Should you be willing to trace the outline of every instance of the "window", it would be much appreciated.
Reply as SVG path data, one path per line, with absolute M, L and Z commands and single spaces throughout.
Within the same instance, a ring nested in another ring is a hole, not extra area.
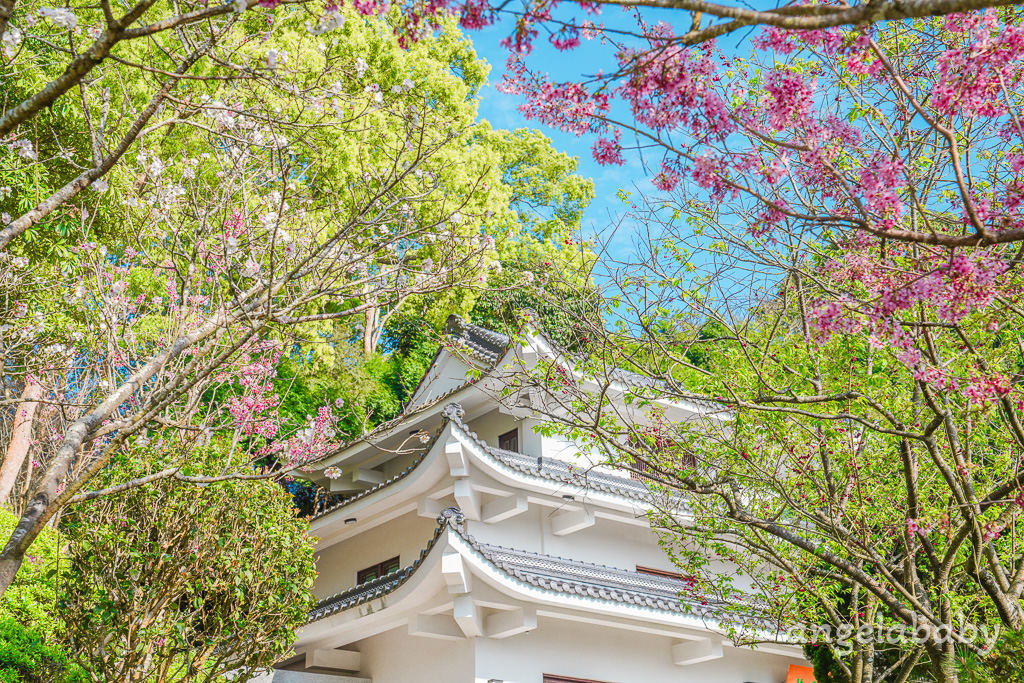
M 649 437 L 643 440 L 631 435 L 627 442 L 630 447 L 644 453 L 645 461 L 634 456 L 630 458 L 630 475 L 631 479 L 648 481 L 660 479 L 665 475 L 659 472 L 655 466 L 645 460 L 649 460 L 655 455 L 660 456 L 654 462 L 661 468 L 670 471 L 673 466 L 678 470 L 687 470 L 696 468 L 697 462 L 695 454 L 688 450 L 682 450 L 676 442 L 660 437 Z M 656 449 L 656 453 L 650 452 Z
M 518 429 L 514 429 L 501 435 L 498 438 L 498 447 L 501 449 L 519 453 Z
M 630 478 L 637 480 L 650 480 L 658 475 L 654 466 L 633 456 L 630 471 Z
M 636 569 L 637 573 L 645 574 L 662 578 L 679 580 L 683 580 L 687 577 L 680 573 L 636 565 Z
M 548 674 L 543 674 L 543 683 L 602 683 L 601 681 L 556 675 Z
M 382 577 L 400 568 L 399 558 L 397 556 L 378 564 L 359 571 L 357 575 L 357 583 L 360 584 Z

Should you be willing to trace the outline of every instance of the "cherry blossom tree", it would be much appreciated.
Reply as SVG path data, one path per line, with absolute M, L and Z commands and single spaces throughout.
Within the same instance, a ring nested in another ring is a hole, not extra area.
M 1015 5 L 1005 0 L 917 0 L 911 3 L 894 1 L 851 3 L 790 3 L 783 6 L 759 9 L 740 3 L 724 4 L 695 0 L 587 0 L 567 4 L 552 0 L 527 0 L 517 3 L 476 0 L 406 0 L 400 4 L 402 10 L 401 19 L 395 25 L 395 33 L 408 45 L 437 27 L 446 14 L 455 14 L 464 28 L 481 29 L 492 25 L 502 18 L 511 18 L 514 23 L 513 33 L 503 41 L 518 52 L 529 52 L 542 32 L 558 50 L 577 48 L 581 40 L 604 32 L 605 25 L 590 19 L 608 5 L 632 11 L 647 9 L 676 10 L 685 21 L 688 29 L 672 39 L 673 44 L 679 46 L 700 45 L 751 27 L 763 26 L 785 31 L 819 31 L 852 26 L 872 26 L 900 20 L 935 17 Z M 384 13 L 393 5 L 379 0 L 365 0 L 354 4 L 359 12 L 368 15 Z M 617 27 L 607 32 L 609 37 L 629 35 L 630 31 Z M 647 33 L 642 27 L 635 34 Z
M 485 255 L 485 245 L 459 253 L 453 240 L 445 265 L 430 274 L 404 258 L 389 266 L 374 261 L 378 252 L 400 254 L 406 244 L 439 231 L 436 223 L 413 224 L 409 214 L 430 202 L 438 183 L 420 165 L 427 150 L 420 147 L 410 155 L 408 168 L 368 169 L 362 186 L 351 191 L 348 207 L 320 206 L 290 178 L 293 168 L 284 163 L 274 191 L 261 195 L 268 176 L 217 175 L 231 154 L 211 156 L 211 166 L 196 174 L 216 183 L 218 194 L 193 204 L 180 199 L 195 189 L 180 174 L 168 173 L 152 186 L 154 202 L 130 214 L 133 240 L 121 255 L 86 240 L 74 248 L 81 259 L 66 287 L 72 292 L 67 336 L 37 352 L 44 322 L 32 316 L 19 317 L 6 335 L 25 344 L 23 366 L 47 391 L 60 416 L 48 457 L 32 462 L 43 469 L 5 556 L 15 566 L 39 528 L 65 504 L 170 476 L 186 481 L 211 481 L 219 477 L 191 478 L 181 462 L 105 491 L 86 491 L 84 487 L 143 428 L 171 432 L 174 439 L 202 439 L 223 428 L 267 442 L 255 453 L 237 456 L 230 469 L 252 469 L 253 458 L 279 454 L 283 465 L 290 468 L 316 457 L 330 442 L 323 436 L 331 418 L 316 421 L 316 435 L 281 434 L 273 412 L 276 400 L 269 379 L 289 337 L 283 329 L 362 314 L 367 304 L 356 303 L 369 291 L 384 299 L 454 287 Z M 207 392 L 226 385 L 236 387 L 222 403 L 206 404 Z M 8 362 L 17 367 L 17 347 L 10 348 Z
M 339 13 L 306 27 L 302 15 L 231 15 L 201 24 L 232 37 L 181 92 L 141 106 L 135 97 L 149 77 L 169 78 L 160 63 L 194 38 L 180 25 L 143 69 L 143 53 L 118 52 L 82 86 L 80 99 L 22 120 L 8 146 L 8 173 L 37 180 L 9 188 L 4 207 L 26 207 L 30 225 L 6 235 L 0 275 L 5 297 L 0 322 L 7 387 L 39 387 L 38 394 L 10 395 L 7 404 L 34 403 L 31 450 L 15 484 L 20 521 L 0 554 L 0 587 L 9 585 L 37 534 L 67 506 L 165 479 L 194 483 L 283 477 L 360 434 L 339 431 L 338 405 L 324 405 L 298 425 L 283 410 L 274 380 L 280 359 L 316 337 L 324 324 L 364 317 L 369 311 L 476 282 L 494 258 L 493 241 L 480 233 L 490 207 L 489 184 L 501 181 L 487 154 L 468 155 L 465 140 L 473 134 L 475 111 L 466 81 L 450 71 L 451 60 L 465 60 L 466 44 L 453 30 L 402 52 L 381 22 L 349 22 Z M 111 130 L 139 130 L 100 176 L 62 195 L 63 176 L 77 176 L 78 153 L 105 155 Z M 216 447 L 225 455 L 219 469 L 199 468 L 190 458 L 195 447 Z M 93 479 L 134 454 L 149 454 L 123 478 Z M 136 112 L 151 104 L 161 120 L 145 129 Z M 24 35 L 18 49 L 34 44 L 64 56 L 43 37 Z M 23 66 L 28 84 L 50 65 Z M 47 184 L 57 187 L 43 211 L 38 200 Z M 248 21 L 248 29 L 232 35 L 231 28 Z M 74 25 L 61 27 L 75 40 Z
M 543 390 L 548 398 L 540 409 L 555 430 L 579 440 L 597 459 L 650 482 L 653 524 L 682 572 L 693 577 L 693 599 L 712 600 L 735 614 L 734 637 L 760 639 L 742 621 L 754 604 L 779 624 L 779 636 L 809 641 L 830 653 L 838 681 L 905 681 L 923 676 L 953 682 L 965 652 L 984 660 L 1003 629 L 1021 629 L 1021 492 L 1024 479 L 1020 378 L 1024 355 L 1019 306 L 1021 279 L 1016 266 L 993 282 L 953 263 L 927 278 L 935 298 L 898 308 L 887 295 L 897 279 L 910 288 L 922 279 L 918 269 L 926 251 L 920 245 L 888 247 L 880 260 L 877 243 L 858 247 L 856 236 L 825 244 L 805 225 L 774 232 L 771 240 L 750 237 L 745 225 L 722 219 L 717 206 L 678 194 L 634 209 L 651 231 L 635 241 L 636 258 L 613 260 L 623 245 L 599 252 L 612 271 L 604 319 L 575 318 L 589 345 L 585 352 L 542 365 L 511 391 Z M 593 387 L 566 380 L 570 371 L 597 379 Z M 673 418 L 666 403 L 703 417 Z M 987 293 L 981 303 L 969 292 L 976 286 Z M 620 368 L 649 378 L 629 380 Z
M 586 83 L 558 83 L 528 70 L 526 59 L 515 58 L 504 87 L 525 97 L 526 114 L 579 135 L 594 135 L 597 161 L 620 165 L 634 145 L 652 165 L 653 186 L 640 200 L 622 191 L 626 212 L 619 232 L 605 235 L 598 252 L 608 270 L 606 315 L 576 322 L 591 345 L 587 354 L 542 367 L 530 380 L 552 396 L 544 411 L 555 425 L 662 490 L 682 493 L 693 521 L 685 524 L 663 497 L 653 521 L 665 530 L 666 546 L 695 580 L 695 591 L 740 601 L 751 594 L 783 624 L 801 622 L 847 629 L 924 625 L 920 642 L 856 641 L 831 651 L 838 671 L 851 681 L 906 680 L 919 675 L 955 682 L 963 653 L 988 654 L 978 628 L 1021 630 L 1020 494 L 1023 482 L 1021 295 L 1020 128 L 1021 30 L 1017 7 L 863 28 L 792 32 L 770 27 L 756 35 L 751 57 L 725 57 L 707 44 L 692 49 L 666 24 L 650 25 L 641 43 L 620 42 L 617 70 Z M 658 407 L 658 400 L 698 407 L 713 418 L 672 421 Z M 572 369 L 601 380 L 596 390 L 576 389 L 566 378 Z M 632 386 L 613 367 L 637 371 L 652 379 Z M 708 548 L 737 572 L 730 575 L 704 556 Z M 627 231 L 635 236 L 632 250 L 622 248 Z

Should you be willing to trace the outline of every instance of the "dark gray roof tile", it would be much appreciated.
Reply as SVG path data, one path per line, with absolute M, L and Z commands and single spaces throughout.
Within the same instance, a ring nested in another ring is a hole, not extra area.
M 511 343 L 510 337 L 467 322 L 457 315 L 450 315 L 447 321 L 446 330 L 448 335 L 454 342 L 462 344 L 469 352 L 482 358 L 492 363 L 496 363 L 507 351 Z

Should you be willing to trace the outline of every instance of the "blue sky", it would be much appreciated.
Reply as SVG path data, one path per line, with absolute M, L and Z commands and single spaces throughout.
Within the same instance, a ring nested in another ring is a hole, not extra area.
M 530 128 L 539 130 L 552 139 L 555 148 L 579 159 L 578 174 L 593 179 L 595 184 L 595 198 L 584 219 L 585 238 L 602 231 L 623 211 L 623 205 L 616 195 L 619 189 L 635 191 L 634 186 L 651 191 L 650 175 L 644 168 L 638 154 L 626 152 L 627 163 L 622 166 L 601 166 L 594 161 L 591 150 L 595 137 L 578 138 L 527 119 L 516 109 L 524 98 L 501 93 L 494 86 L 501 80 L 508 53 L 499 43 L 509 32 L 509 23 L 505 22 L 480 31 L 467 31 L 479 56 L 491 64 L 489 83 L 480 93 L 480 115 L 490 121 L 494 128 Z M 614 54 L 609 47 L 586 41 L 577 49 L 565 52 L 556 51 L 541 35 L 526 62 L 533 69 L 547 72 L 556 80 L 575 80 L 593 73 L 603 66 L 607 70 L 615 65 Z M 607 7 L 605 16 L 594 17 L 609 24 L 609 16 L 620 11 Z
M 506 21 L 481 30 L 467 32 L 479 56 L 491 64 L 489 83 L 480 93 L 480 114 L 496 128 L 514 129 L 522 127 L 538 129 L 552 139 L 555 148 L 579 159 L 578 174 L 594 179 L 596 196 L 583 221 L 584 238 L 588 239 L 597 234 L 609 235 L 608 230 L 626 210 L 617 193 L 621 189 L 637 194 L 641 192 L 650 195 L 657 192 L 651 183 L 652 174 L 645 165 L 658 170 L 661 154 L 641 156 L 639 152 L 628 150 L 624 152 L 626 163 L 622 166 L 601 166 L 594 161 L 591 150 L 595 137 L 580 138 L 526 119 L 517 108 L 524 98 L 501 93 L 494 86 L 501 80 L 508 54 L 499 42 L 510 33 L 511 22 Z M 531 70 L 548 73 L 555 81 L 578 80 L 601 70 L 610 71 L 616 64 L 614 49 L 597 41 L 585 41 L 575 50 L 560 52 L 553 48 L 542 33 L 535 42 L 534 50 L 525 61 Z M 691 27 L 692 17 L 687 11 L 644 9 L 643 16 L 649 24 L 659 20 L 673 25 L 677 34 L 685 33 Z M 591 19 L 610 28 L 628 31 L 636 31 L 636 21 L 630 13 L 619 8 L 606 5 L 602 14 Z M 719 39 L 718 48 L 727 54 L 749 50 L 748 39 L 754 28 Z M 614 237 L 616 248 L 630 246 L 634 226 L 627 220 L 622 222 Z M 621 103 L 613 105 L 613 113 L 628 120 L 628 110 Z M 623 144 L 630 145 L 624 134 Z

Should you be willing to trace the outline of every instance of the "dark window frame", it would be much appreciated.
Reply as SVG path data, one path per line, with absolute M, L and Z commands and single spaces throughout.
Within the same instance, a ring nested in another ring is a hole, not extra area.
M 382 577 L 400 568 L 400 559 L 398 555 L 394 557 L 371 566 L 357 572 L 357 584 L 359 585 Z
M 498 436 L 498 448 L 504 450 L 519 453 L 519 431 L 518 427 Z M 509 447 L 510 445 L 514 447 Z
M 592 679 L 588 679 L 573 677 L 550 674 L 543 674 L 543 683 L 604 683 L 604 682 Z
M 630 462 L 629 474 L 631 479 L 645 481 L 658 481 L 662 476 L 655 466 L 634 456 L 630 456 Z M 697 459 L 696 455 L 693 451 L 687 450 L 681 454 L 680 466 L 684 468 L 697 468 Z M 626 442 L 631 448 L 636 448 L 640 445 L 634 437 L 630 436 Z M 675 445 L 670 442 L 665 445 Z

